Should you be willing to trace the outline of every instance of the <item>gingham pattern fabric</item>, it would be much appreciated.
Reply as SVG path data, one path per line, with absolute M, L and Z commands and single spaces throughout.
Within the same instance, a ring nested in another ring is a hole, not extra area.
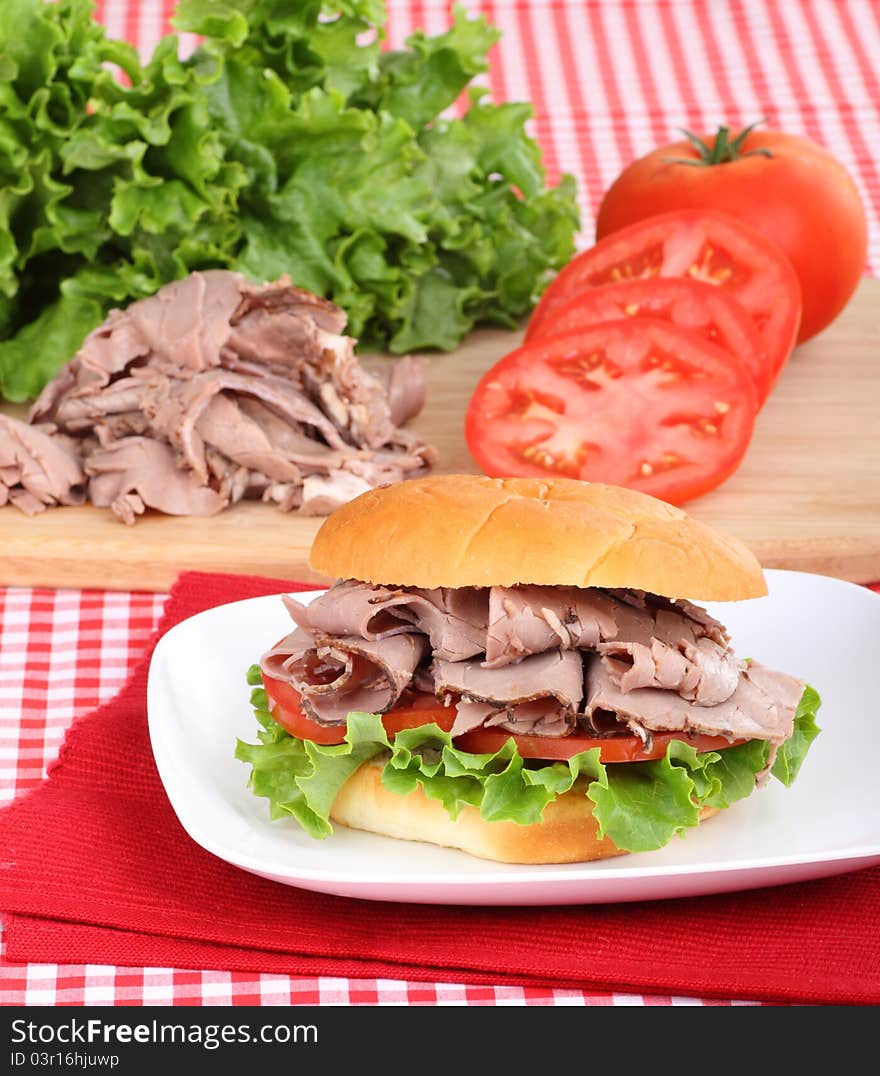
M 562 172 L 572 172 L 579 182 L 585 246 L 602 192 L 629 160 L 676 136 L 679 127 L 708 132 L 724 121 L 737 127 L 766 116 L 771 125 L 821 141 L 849 167 L 864 196 L 870 223 L 869 271 L 880 270 L 880 162 L 871 154 L 880 143 L 880 74 L 871 58 L 880 55 L 880 0 L 464 0 L 468 10 L 485 12 L 504 33 L 484 82 L 498 100 L 532 100 L 537 112 L 531 128 L 542 145 L 551 183 Z M 112 696 L 147 645 L 165 599 L 161 595 L 0 588 L 0 804 L 41 782 L 70 722 Z M 6 960 L 0 933 L 0 1005 L 224 1004 L 579 1005 L 704 1004 L 700 999 L 588 993 L 582 991 L 379 980 L 293 979 L 288 976 L 159 968 L 137 969 L 87 965 L 17 965 Z M 131 40 L 145 56 L 168 26 L 174 0 L 99 0 L 96 13 L 113 35 Z M 449 3 L 389 0 L 388 40 L 395 48 L 416 28 L 439 33 L 449 24 Z M 196 40 L 183 34 L 181 49 L 190 52 Z

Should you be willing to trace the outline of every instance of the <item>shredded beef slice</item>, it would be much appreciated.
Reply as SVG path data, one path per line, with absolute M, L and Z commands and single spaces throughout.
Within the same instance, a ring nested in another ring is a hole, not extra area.
M 122 310 L 115 310 L 86 339 L 75 356 L 45 388 L 31 409 L 27 423 L 0 422 L 0 490 L 0 504 L 10 502 L 30 514 L 56 504 L 79 503 L 87 496 L 131 525 L 148 508 L 171 514 L 209 515 L 242 498 L 256 497 L 302 514 L 323 515 L 372 487 L 425 473 L 436 461 L 436 450 L 400 425 L 421 410 L 426 393 L 423 366 L 407 356 L 371 372 L 358 361 L 353 338 L 344 335 L 345 314 L 331 303 L 291 285 L 286 279 L 257 286 L 231 270 L 195 272 Z
M 775 747 L 791 734 L 793 719 L 804 685 L 794 678 L 735 658 L 724 627 L 698 606 L 629 591 L 533 586 L 425 590 L 409 587 L 376 586 L 346 579 L 306 605 L 285 596 L 284 603 L 298 627 L 291 639 L 319 639 L 324 654 L 331 648 L 351 653 L 353 639 L 382 659 L 385 695 L 378 694 L 376 675 L 368 683 L 376 712 L 394 705 L 402 690 L 433 691 L 441 702 L 455 706 L 454 736 L 482 726 L 545 736 L 565 736 L 579 722 L 594 733 L 607 734 L 627 728 L 647 742 L 654 730 L 765 740 Z M 302 669 L 314 669 L 320 655 L 315 642 L 300 664 L 282 669 L 318 718 L 330 712 L 338 723 L 349 709 L 364 709 L 362 694 L 353 706 L 350 685 L 317 708 L 310 699 L 314 689 Z M 422 641 L 424 650 L 413 666 L 412 651 L 401 647 L 406 639 Z M 268 672 L 278 668 L 274 650 L 263 661 Z
M 0 415 L 0 505 L 10 502 L 30 516 L 54 505 L 68 505 L 82 503 L 85 495 L 85 477 L 76 444 L 66 437 L 55 437 L 53 426 L 33 426 L 7 416 Z

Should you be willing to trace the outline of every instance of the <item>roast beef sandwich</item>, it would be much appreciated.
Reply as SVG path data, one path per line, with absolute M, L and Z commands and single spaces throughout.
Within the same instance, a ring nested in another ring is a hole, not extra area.
M 313 545 L 311 565 L 336 583 L 307 604 L 284 595 L 293 630 L 269 648 L 250 671 L 259 743 L 238 743 L 237 757 L 251 765 L 251 789 L 269 800 L 272 819 L 292 816 L 315 838 L 330 835 L 333 822 L 383 835 L 456 847 L 476 856 L 510 863 L 562 863 L 653 850 L 775 778 L 791 784 L 815 735 L 819 695 L 801 680 L 734 651 L 724 625 L 696 602 L 733 602 L 767 593 L 760 565 L 745 547 L 661 501 L 623 488 L 573 481 L 438 475 L 367 491 L 326 519 Z

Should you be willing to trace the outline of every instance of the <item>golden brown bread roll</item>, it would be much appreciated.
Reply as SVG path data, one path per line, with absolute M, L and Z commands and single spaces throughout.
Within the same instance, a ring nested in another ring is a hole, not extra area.
M 373 759 L 360 767 L 348 780 L 338 794 L 331 810 L 331 820 L 349 827 L 400 839 L 415 840 L 459 849 L 479 858 L 518 864 L 556 864 L 596 860 L 624 854 L 607 837 L 599 838 L 590 800 L 583 787 L 577 786 L 549 804 L 540 823 L 525 825 L 510 821 L 484 821 L 476 807 L 465 806 L 456 819 L 452 819 L 438 800 L 428 799 L 420 788 L 404 796 L 388 791 L 380 782 L 384 762 Z M 703 808 L 701 821 L 717 813 L 717 809 Z
M 442 475 L 399 483 L 370 491 L 336 510 L 323 524 L 313 543 L 310 566 L 331 578 L 351 578 L 378 584 L 423 587 L 505 586 L 535 584 L 638 589 L 659 595 L 705 601 L 725 601 L 759 597 L 768 591 L 758 560 L 741 542 L 694 520 L 681 510 L 635 490 L 568 479 L 497 479 L 472 475 Z

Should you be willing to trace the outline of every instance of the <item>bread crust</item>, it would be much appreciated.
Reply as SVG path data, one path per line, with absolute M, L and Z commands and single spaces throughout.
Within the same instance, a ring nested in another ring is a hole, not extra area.
M 620 487 L 562 479 L 492 478 L 474 475 L 436 475 L 371 490 L 336 510 L 325 520 L 314 541 L 310 558 L 311 568 L 332 579 L 351 578 L 375 584 L 423 587 L 507 586 L 533 584 L 640 589 L 662 596 L 708 601 L 731 601 L 757 597 L 768 593 L 759 561 L 743 543 L 695 520 L 680 509 L 642 493 Z
M 600 838 L 591 803 L 582 789 L 575 788 L 548 804 L 541 823 L 525 825 L 509 821 L 484 821 L 476 807 L 465 806 L 456 819 L 452 819 L 439 801 L 428 798 L 420 787 L 404 796 L 389 792 L 380 781 L 385 762 L 374 759 L 362 765 L 338 792 L 330 813 L 331 820 L 346 826 L 400 839 L 420 841 L 459 849 L 475 857 L 513 864 L 557 864 L 592 861 L 627 854 L 606 837 Z M 704 808 L 701 820 L 717 812 L 716 808 Z

